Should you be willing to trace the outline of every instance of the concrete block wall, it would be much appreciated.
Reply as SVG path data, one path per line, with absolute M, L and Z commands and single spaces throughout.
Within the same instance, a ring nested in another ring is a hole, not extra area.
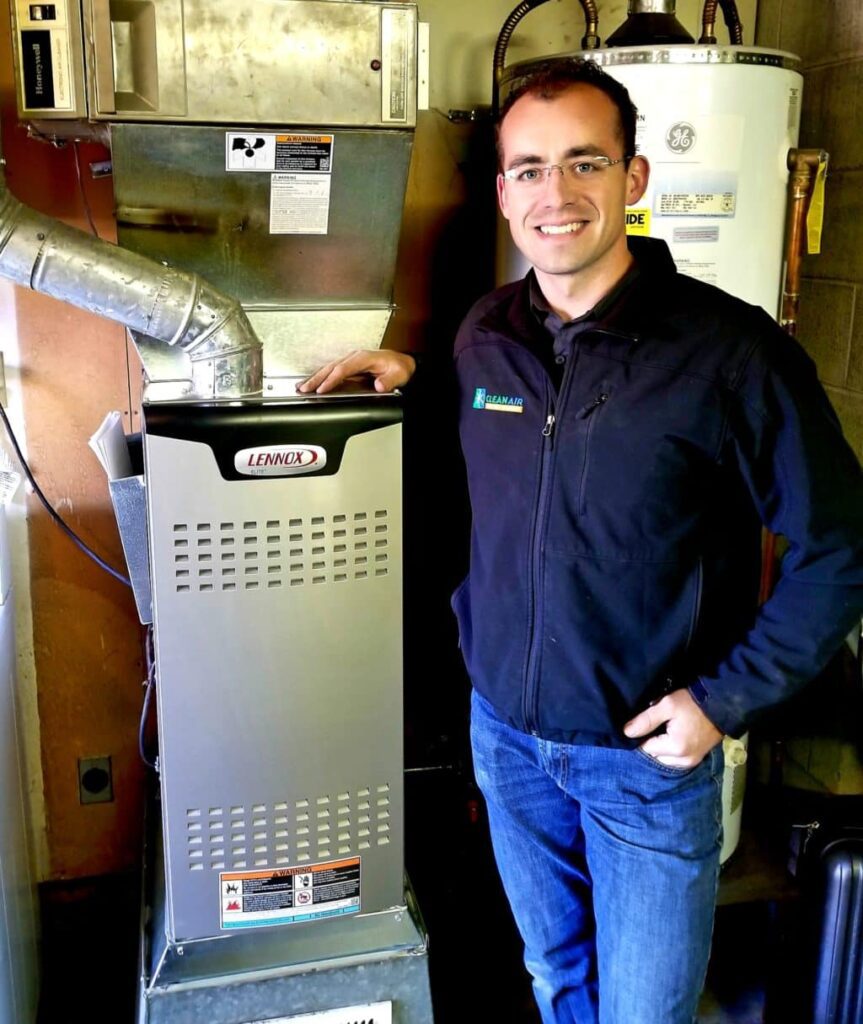
M 803 58 L 804 88 L 800 141 L 801 147 L 821 147 L 830 153 L 822 253 L 804 259 L 799 330 L 800 339 L 817 363 L 819 374 L 842 421 L 844 430 L 859 458 L 863 459 L 863 4 L 858 0 L 759 0 L 755 43 L 794 52 Z

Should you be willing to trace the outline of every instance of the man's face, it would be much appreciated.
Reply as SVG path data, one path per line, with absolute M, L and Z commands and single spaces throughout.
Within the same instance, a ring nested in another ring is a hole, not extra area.
M 607 268 L 615 276 L 620 260 L 626 261 L 625 206 L 638 201 L 647 186 L 648 164 L 641 157 L 635 157 L 626 169 L 624 162 L 578 178 L 554 168 L 534 186 L 524 186 L 498 175 L 497 186 L 500 208 L 509 225 L 516 246 L 540 274 L 594 277 Z M 515 102 L 500 125 L 500 144 L 504 171 L 568 163 L 578 156 L 603 155 L 615 161 L 624 155 L 617 108 L 605 94 L 591 85 L 576 84 L 548 100 L 527 94 Z

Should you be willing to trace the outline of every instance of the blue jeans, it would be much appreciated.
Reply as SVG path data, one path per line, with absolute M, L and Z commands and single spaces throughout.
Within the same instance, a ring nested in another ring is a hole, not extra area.
M 667 768 L 640 751 L 561 744 L 532 737 L 501 722 L 485 699 L 473 692 L 471 734 L 476 778 L 487 804 L 492 840 L 499 872 L 525 946 L 525 959 L 544 1024 L 693 1024 L 706 970 L 712 933 L 721 840 L 721 782 L 723 763 L 721 743 L 694 769 Z

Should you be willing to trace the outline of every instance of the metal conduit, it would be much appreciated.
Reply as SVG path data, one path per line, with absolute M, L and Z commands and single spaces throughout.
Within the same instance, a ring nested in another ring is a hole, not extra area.
M 505 64 L 506 54 L 510 40 L 517 25 L 529 12 L 547 2 L 547 0 L 523 0 L 510 12 L 498 35 L 493 59 L 492 114 L 496 117 L 499 112 L 499 99 L 500 85 Z M 596 0 L 579 0 L 585 15 L 585 34 L 581 42 L 583 49 L 597 49 L 601 43 L 598 33 L 598 16 Z

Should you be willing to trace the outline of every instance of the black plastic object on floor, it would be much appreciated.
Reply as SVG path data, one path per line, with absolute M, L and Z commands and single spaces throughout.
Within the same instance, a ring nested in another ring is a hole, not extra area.
M 816 967 L 813 1024 L 859 1024 L 863 1019 L 863 838 L 839 838 L 824 847 L 821 856 L 823 880 L 820 941 Z

